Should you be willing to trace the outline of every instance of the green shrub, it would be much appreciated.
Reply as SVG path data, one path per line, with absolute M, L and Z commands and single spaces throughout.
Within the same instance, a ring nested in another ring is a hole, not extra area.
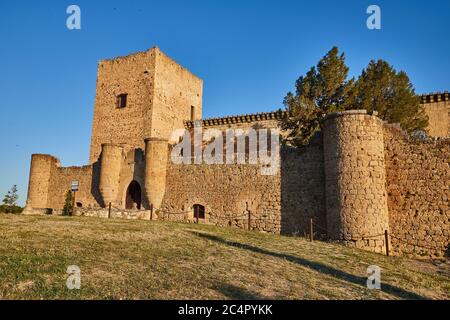
M 71 191 L 69 190 L 66 192 L 64 206 L 62 211 L 62 215 L 65 216 L 70 216 L 72 215 L 73 203 L 73 196 Z
M 3 213 L 9 213 L 18 214 L 22 212 L 23 210 L 23 208 L 19 206 L 15 205 L 11 206 L 7 205 L 0 205 L 0 212 Z

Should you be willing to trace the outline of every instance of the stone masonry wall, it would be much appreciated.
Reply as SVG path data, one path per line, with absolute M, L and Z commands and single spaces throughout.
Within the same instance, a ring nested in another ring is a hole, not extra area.
M 52 169 L 55 167 L 61 165 L 58 159 L 52 156 L 44 154 L 33 154 L 31 158 L 31 163 L 30 168 L 27 203 L 27 207 L 32 208 L 39 208 L 41 209 L 48 208 L 48 201 L 49 195 L 48 193 L 51 180 Z
M 152 130 L 147 134 L 145 138 L 155 137 L 169 140 L 174 130 L 184 128 L 184 121 L 191 120 L 191 107 L 195 108 L 192 117 L 199 120 L 202 116 L 202 99 L 203 81 L 159 50 L 156 50 L 155 74 L 151 126 L 145 130 Z
M 216 129 L 224 131 L 228 129 L 241 129 L 245 131 L 246 130 L 251 128 L 257 130 L 257 129 L 268 128 L 266 129 L 274 128 L 278 128 L 279 126 L 279 121 L 275 119 L 271 119 L 269 120 L 253 121 L 230 124 L 224 124 L 208 125 L 206 129 Z
M 93 207 L 98 206 L 98 200 L 100 196 L 98 190 L 98 179 L 94 173 L 94 165 L 86 165 L 88 166 L 76 167 L 63 167 L 57 166 L 53 167 L 50 181 L 48 194 L 49 194 L 47 207 L 53 209 L 55 214 L 59 214 L 64 205 L 65 197 L 66 192 L 71 189 L 71 182 L 75 180 L 79 181 L 79 191 L 76 192 L 75 199 L 75 203 L 80 203 L 84 207 Z
M 310 219 L 313 219 L 314 226 L 314 233 L 316 238 L 326 238 L 325 184 L 323 154 L 322 135 L 317 135 L 308 146 L 300 148 L 295 148 L 283 147 L 281 155 L 281 233 L 287 235 L 298 235 L 303 236 L 309 234 L 310 226 Z
M 101 143 L 127 144 L 144 149 L 144 139 L 148 133 L 144 131 L 151 126 L 151 108 L 153 100 L 156 49 L 146 51 L 115 59 L 99 61 L 98 69 L 94 114 L 92 130 L 90 157 L 90 163 L 97 161 L 101 151 Z M 121 108 L 116 108 L 116 96 L 127 93 L 127 107 Z
M 269 232 L 279 233 L 281 228 L 280 224 L 281 194 L 280 174 L 269 176 L 260 175 L 260 167 L 256 165 L 238 164 L 228 165 L 212 164 L 186 165 L 182 164 L 178 165 L 169 163 L 168 167 L 166 185 L 166 193 L 160 210 L 158 214 L 162 219 L 182 221 L 194 221 L 193 204 L 199 204 L 205 206 L 205 218 L 202 222 L 224 226 L 235 226 L 248 229 L 248 214 L 251 213 L 251 229 Z
M 166 184 L 166 191 L 161 208 L 158 214 L 161 219 L 184 221 L 194 221 L 193 204 L 199 204 L 205 206 L 205 219 L 199 222 L 225 226 L 233 226 L 248 229 L 248 217 L 250 212 L 250 229 L 255 230 L 292 235 L 304 235 L 309 232 L 310 217 L 324 230 L 326 225 L 325 218 L 323 164 L 321 139 L 317 139 L 315 142 L 301 150 L 282 148 L 281 153 L 281 167 L 275 175 L 261 175 L 261 166 L 248 164 L 168 164 Z
M 91 142 L 90 163 L 97 161 L 101 151 L 101 144 L 106 143 L 121 144 L 127 147 L 126 152 L 131 149 L 136 148 L 144 149 L 144 138 L 153 137 L 169 139 L 174 129 L 183 129 L 184 121 L 191 120 L 191 107 L 194 107 L 193 118 L 201 118 L 202 110 L 202 80 L 178 64 L 155 47 L 149 50 L 110 60 L 102 60 L 98 66 L 97 84 Z M 127 102 L 125 108 L 116 108 L 116 97 L 120 94 L 127 94 Z
M 422 96 L 421 100 L 425 110 L 425 112 L 429 119 L 429 124 L 427 128 L 430 137 L 450 137 L 450 103 L 449 92 L 440 93 L 425 95 Z
M 389 230 L 385 172 L 383 134 L 383 123 L 378 117 L 366 114 L 365 109 L 331 114 L 326 117 L 324 125 L 324 154 L 327 224 L 328 237 L 333 240 L 340 240 L 349 245 L 367 249 L 377 252 L 383 252 L 385 247 L 384 234 L 385 230 Z
M 387 125 L 384 131 L 389 215 L 392 249 L 398 253 L 408 253 L 416 255 L 442 255 L 449 250 L 450 228 L 450 140 L 426 141 L 411 140 L 399 129 L 391 125 Z
M 75 208 L 74 215 L 76 216 L 95 217 L 99 218 L 124 219 L 135 219 L 150 220 L 151 214 L 150 210 L 132 210 L 116 209 L 112 208 L 110 212 L 108 208 Z M 155 214 L 154 218 L 156 221 L 157 217 Z

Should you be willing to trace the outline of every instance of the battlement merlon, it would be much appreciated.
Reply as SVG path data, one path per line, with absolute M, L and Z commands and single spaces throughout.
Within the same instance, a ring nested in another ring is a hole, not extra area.
M 448 91 L 446 91 L 443 93 L 439 92 L 426 94 L 422 94 L 421 97 L 421 103 L 423 104 L 439 102 L 444 101 L 450 101 Z

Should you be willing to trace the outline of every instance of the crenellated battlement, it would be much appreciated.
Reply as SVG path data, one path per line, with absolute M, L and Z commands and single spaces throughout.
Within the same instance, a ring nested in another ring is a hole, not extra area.
M 204 128 L 215 126 L 224 125 L 231 125 L 243 123 L 248 123 L 267 120 L 280 120 L 288 115 L 288 112 L 280 109 L 276 111 L 259 113 L 248 114 L 228 116 L 215 118 L 211 118 L 199 120 Z M 185 121 L 184 124 L 186 129 L 190 129 L 194 127 L 194 121 Z
M 445 138 L 450 136 L 450 105 L 449 94 L 446 90 L 444 93 L 439 92 L 427 94 L 423 94 L 421 97 L 421 102 L 424 107 L 425 112 L 428 117 L 428 125 L 427 129 L 429 137 L 440 138 Z
M 421 103 L 423 104 L 439 102 L 444 101 L 449 101 L 449 95 L 448 91 L 446 91 L 443 93 L 439 92 L 426 94 L 422 94 L 421 97 Z

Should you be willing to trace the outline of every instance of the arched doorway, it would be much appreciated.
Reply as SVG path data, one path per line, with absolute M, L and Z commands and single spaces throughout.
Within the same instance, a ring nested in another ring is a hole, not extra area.
M 134 179 L 130 184 L 127 189 L 125 205 L 126 210 L 127 209 L 140 209 L 141 207 L 141 188 L 139 184 Z

